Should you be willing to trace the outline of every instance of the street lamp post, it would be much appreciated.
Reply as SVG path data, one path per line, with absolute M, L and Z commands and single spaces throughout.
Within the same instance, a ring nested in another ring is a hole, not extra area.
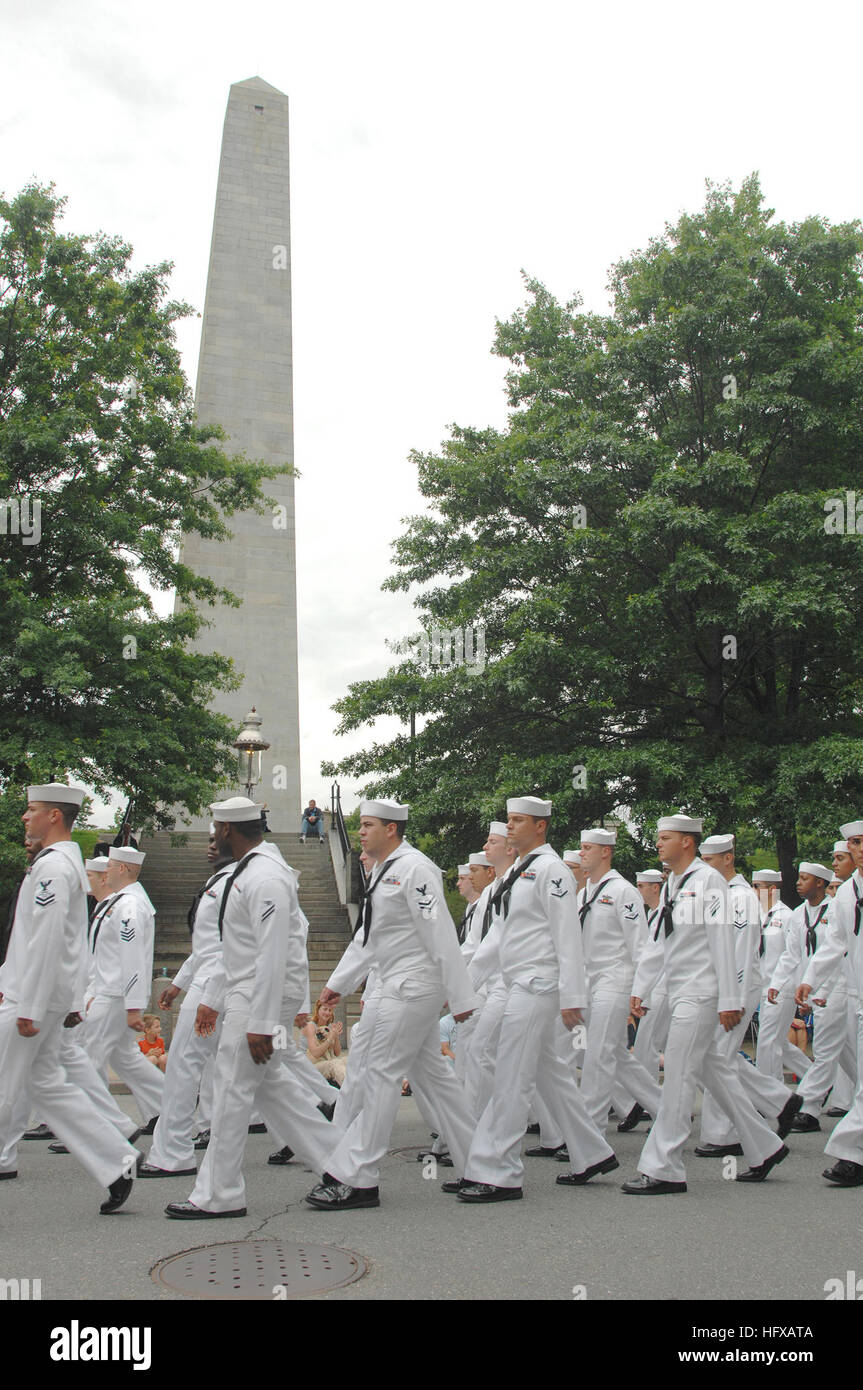
M 247 714 L 244 727 L 232 746 L 238 750 L 238 771 L 240 784 L 244 785 L 249 799 L 253 799 L 253 788 L 262 781 L 262 755 L 271 745 L 264 739 L 259 731 L 262 721 L 261 716 L 256 713 L 256 708 L 252 707 L 251 711 Z

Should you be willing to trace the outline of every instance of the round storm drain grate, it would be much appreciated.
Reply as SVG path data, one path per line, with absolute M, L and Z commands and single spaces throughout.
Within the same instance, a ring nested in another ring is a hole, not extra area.
M 277 1240 L 258 1240 L 209 1245 L 185 1251 L 159 1261 L 150 1272 L 156 1284 L 191 1297 L 218 1299 L 265 1300 L 290 1299 L 323 1292 L 346 1285 L 362 1277 L 368 1269 L 365 1260 L 352 1251 L 337 1247 Z
M 409 1146 L 395 1149 L 388 1152 L 388 1156 L 402 1158 L 416 1163 L 418 1154 L 428 1152 L 430 1145 L 424 1146 Z

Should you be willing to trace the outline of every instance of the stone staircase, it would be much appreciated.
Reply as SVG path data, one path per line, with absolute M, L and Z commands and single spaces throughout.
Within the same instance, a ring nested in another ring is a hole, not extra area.
M 191 902 L 210 872 L 206 857 L 208 833 L 189 831 L 183 847 L 172 847 L 168 831 L 141 840 L 140 848 L 147 854 L 140 880 L 156 908 L 156 932 L 154 958 L 153 1003 L 189 953 L 191 941 L 186 918 Z M 350 940 L 351 930 L 347 912 L 340 902 L 328 844 L 310 840 L 303 844 L 297 834 L 269 834 L 266 840 L 276 845 L 288 863 L 299 873 L 299 902 L 310 924 L 308 945 L 311 1000 L 313 1004 Z M 359 995 L 343 999 L 335 1012 L 347 1031 L 359 1017 Z M 174 1019 L 168 1021 L 163 1011 L 163 1031 L 168 1037 Z

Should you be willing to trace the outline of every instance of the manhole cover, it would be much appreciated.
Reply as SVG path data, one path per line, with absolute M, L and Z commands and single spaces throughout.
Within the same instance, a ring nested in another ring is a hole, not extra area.
M 388 1152 L 388 1156 L 398 1157 L 412 1161 L 417 1161 L 417 1155 L 428 1152 L 430 1148 L 430 1144 L 423 1146 L 409 1146 L 395 1149 Z
M 208 1245 L 181 1252 L 157 1262 L 150 1272 L 156 1284 L 191 1297 L 218 1299 L 265 1299 L 296 1298 L 341 1287 L 362 1277 L 368 1269 L 365 1260 L 354 1252 L 337 1247 L 277 1240 L 258 1240 Z

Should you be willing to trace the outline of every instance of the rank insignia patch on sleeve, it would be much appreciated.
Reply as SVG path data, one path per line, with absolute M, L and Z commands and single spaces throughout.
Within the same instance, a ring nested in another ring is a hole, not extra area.
M 34 898 L 35 904 L 41 907 L 46 907 L 55 901 L 55 895 L 50 886 L 53 880 L 39 880 L 39 889 Z

